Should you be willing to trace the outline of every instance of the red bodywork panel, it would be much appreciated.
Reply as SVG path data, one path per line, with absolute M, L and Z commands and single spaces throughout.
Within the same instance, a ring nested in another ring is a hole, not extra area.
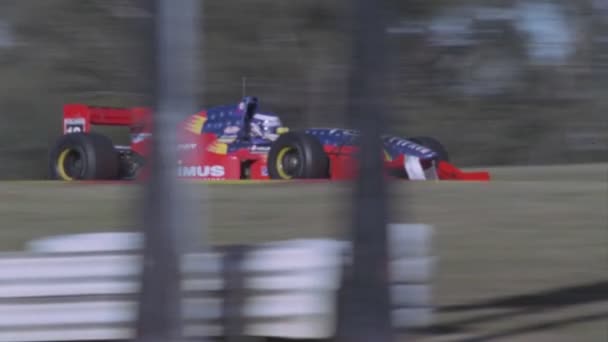
M 178 128 L 178 145 L 176 149 L 178 160 L 177 174 L 179 178 L 206 180 L 242 180 L 242 165 L 249 164 L 249 174 L 246 179 L 263 180 L 269 179 L 267 168 L 267 153 L 253 153 L 247 147 L 235 151 L 227 152 L 228 141 L 220 141 L 214 133 L 200 133 L 206 120 L 206 112 L 203 111 L 187 118 Z M 63 115 L 63 133 L 90 132 L 92 125 L 111 126 L 125 126 L 130 128 L 131 140 L 130 150 L 145 158 L 149 156 L 150 141 L 152 130 L 151 110 L 143 107 L 123 108 L 102 107 L 80 104 L 65 104 Z M 323 146 L 330 160 L 330 180 L 346 180 L 356 178 L 356 160 L 353 156 L 354 147 L 342 147 L 338 149 L 330 146 Z M 440 162 L 436 167 L 439 180 L 464 180 L 485 181 L 490 179 L 489 172 L 464 172 L 450 163 Z M 384 162 L 386 170 L 402 170 L 406 156 L 403 156 Z M 139 174 L 139 179 L 146 179 L 150 171 L 145 168 Z

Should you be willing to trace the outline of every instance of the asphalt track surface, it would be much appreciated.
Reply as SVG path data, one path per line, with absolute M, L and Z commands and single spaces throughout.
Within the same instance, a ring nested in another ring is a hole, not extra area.
M 585 165 L 494 168 L 492 182 L 400 182 L 391 184 L 391 222 L 419 222 L 431 224 L 436 228 L 435 251 L 441 259 L 435 285 L 438 324 L 429 331 L 417 334 L 407 341 L 608 341 L 608 164 Z M 349 224 L 349 183 L 263 183 L 249 182 L 224 184 L 216 183 L 209 185 L 211 237 L 214 243 L 250 242 L 308 237 L 340 237 Z M 43 181 L 0 182 L 0 250 L 19 250 L 28 239 L 56 234 L 124 230 L 134 230 L 139 189 L 137 185 L 105 184 L 86 185 Z

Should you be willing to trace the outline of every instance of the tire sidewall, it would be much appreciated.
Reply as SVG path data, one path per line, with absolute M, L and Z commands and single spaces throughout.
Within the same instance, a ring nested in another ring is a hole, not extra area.
M 286 148 L 291 148 L 297 151 L 300 162 L 299 168 L 293 177 L 287 179 L 323 178 L 328 178 L 328 158 L 324 151 L 320 142 L 315 138 L 302 132 L 289 132 L 280 136 L 272 145 L 267 158 L 268 168 L 269 175 L 271 179 L 286 179 L 280 175 L 277 165 L 280 152 Z
M 447 162 L 451 161 L 450 160 L 449 155 L 444 145 L 437 139 L 432 137 L 424 136 L 420 136 L 418 137 L 413 137 L 408 140 L 414 141 L 413 142 L 431 149 L 438 155 L 439 160 Z
M 78 180 L 113 179 L 117 177 L 118 171 L 118 156 L 110 140 L 106 137 L 98 134 L 90 133 L 71 133 L 60 137 L 50 154 L 49 167 L 50 178 L 64 180 L 60 175 L 58 171 L 58 164 L 61 153 L 67 149 L 72 150 L 80 154 L 83 161 L 83 169 L 81 173 L 78 177 L 74 177 L 73 180 Z

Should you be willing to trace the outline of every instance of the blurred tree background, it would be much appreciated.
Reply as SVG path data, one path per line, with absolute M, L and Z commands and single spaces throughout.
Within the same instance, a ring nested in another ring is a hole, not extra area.
M 390 132 L 405 135 L 431 135 L 445 141 L 455 163 L 465 166 L 562 163 L 608 161 L 608 123 L 601 89 L 608 83 L 604 66 L 608 40 L 605 2 L 598 0 L 447 1 L 393 0 L 390 7 L 390 24 L 387 34 L 392 44 L 390 88 Z M 47 150 L 60 133 L 62 104 L 72 102 L 117 106 L 135 106 L 143 103 L 146 80 L 143 76 L 145 52 L 142 25 L 149 16 L 134 0 L 2 0 L 0 4 L 0 171 L 1 178 L 41 178 L 47 175 Z M 280 114 L 290 127 L 346 125 L 344 106 L 349 69 L 350 27 L 349 0 L 276 1 L 272 0 L 228 0 L 224 1 L 205 1 L 200 71 L 202 80 L 198 99 L 201 107 L 237 102 L 242 94 L 241 80 L 246 77 L 248 95 L 259 95 L 263 109 Z

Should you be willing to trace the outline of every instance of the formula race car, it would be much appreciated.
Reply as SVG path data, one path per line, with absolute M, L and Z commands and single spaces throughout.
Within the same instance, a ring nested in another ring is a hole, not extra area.
M 260 111 L 257 97 L 246 96 L 237 104 L 208 108 L 186 118 L 178 128 L 178 143 L 175 147 L 178 158 L 176 174 L 179 178 L 204 180 L 275 179 L 351 179 L 356 176 L 356 156 L 358 132 L 350 129 L 330 128 L 311 128 L 292 132 L 283 125 L 279 117 L 271 113 Z M 68 103 L 64 106 L 63 121 L 63 132 L 50 151 L 50 178 L 62 180 L 135 180 L 145 178 L 149 173 L 147 159 L 149 155 L 152 119 L 150 112 L 147 108 L 111 108 Z M 430 137 L 404 138 L 385 134 L 382 138 L 384 149 L 378 153 L 382 155 L 387 176 L 410 180 L 490 180 L 489 172 L 463 172 L 449 162 L 448 154 L 440 142 Z M 115 145 L 108 137 L 92 130 L 92 125 L 127 126 L 130 131 L 130 146 Z

